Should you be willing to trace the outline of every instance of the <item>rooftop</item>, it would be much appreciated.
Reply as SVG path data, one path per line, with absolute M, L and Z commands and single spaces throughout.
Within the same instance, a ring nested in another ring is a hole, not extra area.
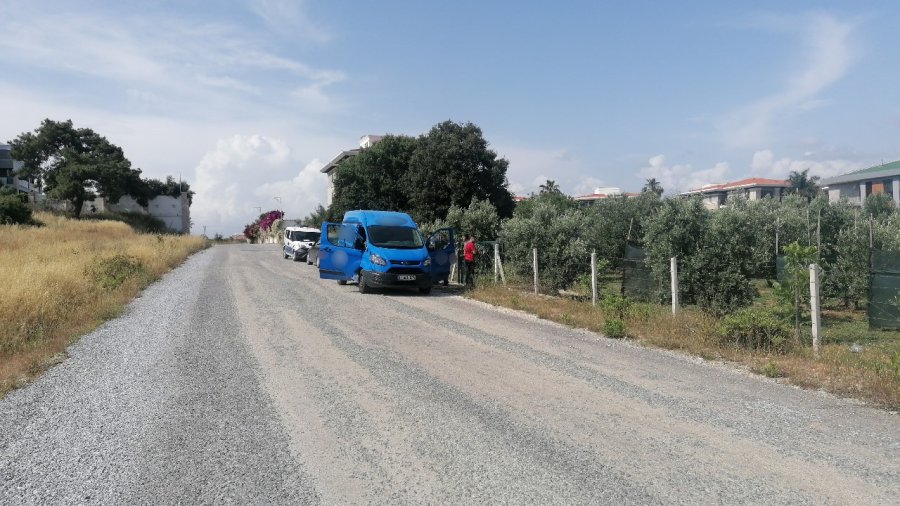
M 756 187 L 778 187 L 785 188 L 790 187 L 789 181 L 777 179 L 755 178 L 748 178 L 732 182 L 708 184 L 696 189 L 692 189 L 681 194 L 710 193 L 727 191 L 736 189 Z
M 824 179 L 821 184 L 826 185 L 851 182 L 882 177 L 891 177 L 900 176 L 900 160 L 882 164 Z

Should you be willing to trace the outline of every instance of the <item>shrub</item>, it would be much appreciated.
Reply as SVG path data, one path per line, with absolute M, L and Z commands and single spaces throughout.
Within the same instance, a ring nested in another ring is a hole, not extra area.
M 782 376 L 780 369 L 775 362 L 768 362 L 763 366 L 758 369 L 758 372 L 769 378 L 777 378 Z
M 627 317 L 631 310 L 632 304 L 631 300 L 621 295 L 606 294 L 601 301 L 601 308 L 606 315 L 618 319 L 623 320 Z
M 607 337 L 614 338 L 622 338 L 626 336 L 625 328 L 625 324 L 623 320 L 615 318 L 606 319 L 603 325 L 603 332 Z
M 723 340 L 732 342 L 737 346 L 758 350 L 784 351 L 784 347 L 791 333 L 790 327 L 770 311 L 753 308 L 747 308 L 739 311 L 724 318 L 721 325 L 721 336 Z
M 28 224 L 32 223 L 32 211 L 26 202 L 14 192 L 10 193 L 8 189 L 0 192 L 0 224 L 10 225 L 11 224 Z
M 137 258 L 127 255 L 119 254 L 114 256 L 100 259 L 92 266 L 88 268 L 86 274 L 91 277 L 98 285 L 107 290 L 114 290 L 131 278 L 139 278 L 146 279 L 148 276 L 148 272 L 141 262 Z

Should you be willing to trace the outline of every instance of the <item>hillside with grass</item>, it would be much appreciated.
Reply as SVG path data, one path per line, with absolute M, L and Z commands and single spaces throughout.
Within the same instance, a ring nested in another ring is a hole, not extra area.
M 199 237 L 137 233 L 129 224 L 119 221 L 75 220 L 47 213 L 35 213 L 34 218 L 42 226 L 0 225 L 0 264 L 5 267 L 0 288 L 0 396 L 61 359 L 67 345 L 80 336 L 120 313 L 126 303 L 133 299 L 142 289 L 182 262 L 191 254 L 208 246 L 207 239 Z

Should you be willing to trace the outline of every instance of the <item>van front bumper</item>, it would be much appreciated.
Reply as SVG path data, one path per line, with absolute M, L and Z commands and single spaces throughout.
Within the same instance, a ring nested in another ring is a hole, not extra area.
M 361 274 L 366 285 L 372 287 L 429 287 L 432 283 L 431 278 L 429 273 L 403 273 L 381 272 L 368 271 L 362 270 Z M 400 276 L 415 276 L 414 280 L 399 279 Z

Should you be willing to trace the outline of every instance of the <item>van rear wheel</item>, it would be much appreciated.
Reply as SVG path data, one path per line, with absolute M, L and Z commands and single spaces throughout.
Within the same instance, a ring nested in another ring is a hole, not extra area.
M 429 287 L 421 287 L 419 288 L 419 292 L 424 295 L 426 295 L 430 294 L 431 290 L 431 286 L 427 286 Z

